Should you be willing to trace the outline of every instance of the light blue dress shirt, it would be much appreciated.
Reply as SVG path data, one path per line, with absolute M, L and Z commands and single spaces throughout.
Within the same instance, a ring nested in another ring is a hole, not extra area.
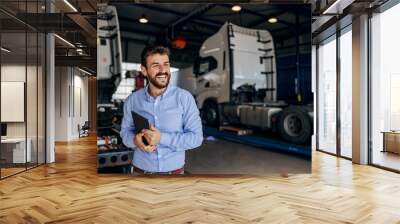
M 133 165 L 143 170 L 153 172 L 166 172 L 178 169 L 184 166 L 185 162 L 185 150 L 192 149 L 198 147 L 202 144 L 203 138 L 202 125 L 198 110 L 193 96 L 187 91 L 177 87 L 169 85 L 162 95 L 153 98 L 148 92 L 148 86 L 133 93 L 127 98 L 124 104 L 124 116 L 122 122 L 120 134 L 124 144 L 128 147 L 135 149 L 134 152 Z M 135 129 L 131 113 L 133 111 L 148 119 L 150 123 L 160 130 L 161 134 L 160 143 L 156 146 L 156 150 L 150 153 L 139 149 L 134 145 L 133 140 Z

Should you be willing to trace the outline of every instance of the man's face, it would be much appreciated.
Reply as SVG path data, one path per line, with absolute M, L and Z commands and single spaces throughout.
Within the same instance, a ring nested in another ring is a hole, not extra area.
M 171 76 L 169 58 L 167 54 L 152 54 L 154 55 L 149 55 L 147 58 L 147 68 L 143 66 L 141 66 L 142 72 L 146 77 L 148 77 L 149 82 L 155 87 L 161 89 L 167 87 Z

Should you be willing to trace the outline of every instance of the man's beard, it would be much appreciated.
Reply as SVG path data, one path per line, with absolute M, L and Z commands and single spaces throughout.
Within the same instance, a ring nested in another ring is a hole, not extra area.
M 171 76 L 170 73 L 166 72 L 162 73 L 163 72 L 160 72 L 158 73 L 153 77 L 148 76 L 149 82 L 154 86 L 160 89 L 162 89 L 168 86 L 170 79 Z M 164 76 L 165 74 L 166 78 L 167 79 L 165 84 L 160 82 L 158 79 L 157 81 L 157 77 Z

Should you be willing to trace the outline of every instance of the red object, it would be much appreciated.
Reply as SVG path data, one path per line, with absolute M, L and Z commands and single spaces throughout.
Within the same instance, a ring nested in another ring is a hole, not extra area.
M 186 39 L 182 36 L 177 36 L 172 42 L 172 47 L 174 48 L 181 49 L 185 48 L 185 47 L 187 43 Z
M 140 71 L 139 73 L 135 78 L 135 90 L 140 90 L 138 89 L 144 88 L 145 84 L 145 77 Z

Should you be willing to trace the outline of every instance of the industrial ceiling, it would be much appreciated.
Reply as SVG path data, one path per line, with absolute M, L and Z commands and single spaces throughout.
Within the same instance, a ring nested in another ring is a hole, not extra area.
M 240 26 L 257 29 L 265 29 L 270 31 L 274 37 L 277 49 L 285 49 L 286 53 L 296 53 L 296 36 L 299 36 L 300 40 L 299 45 L 310 46 L 311 42 L 311 5 L 291 5 L 255 3 L 249 4 L 240 4 L 241 9 L 238 13 L 232 10 L 232 4 L 224 3 L 164 4 L 165 3 L 138 4 L 115 1 L 110 4 L 114 4 L 117 8 L 123 45 L 123 61 L 138 62 L 139 60 L 137 52 L 147 44 L 154 43 L 169 45 L 178 36 L 184 37 L 187 43 L 185 49 L 172 49 L 172 61 L 180 67 L 192 63 L 203 41 L 218 31 L 223 24 L 228 21 Z M 144 24 L 140 23 L 139 19 L 144 16 L 147 18 L 148 22 Z M 277 18 L 277 23 L 272 23 L 268 22 L 268 18 Z M 131 51 L 132 48 L 138 51 Z

